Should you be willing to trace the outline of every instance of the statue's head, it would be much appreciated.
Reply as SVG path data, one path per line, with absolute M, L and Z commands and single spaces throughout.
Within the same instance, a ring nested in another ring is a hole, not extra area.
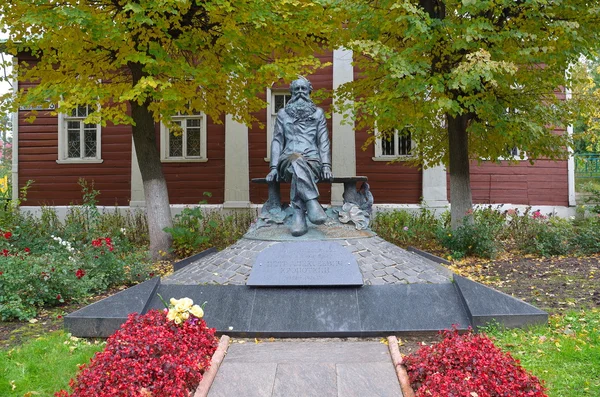
M 297 94 L 302 93 L 307 97 L 311 94 L 313 89 L 312 85 L 309 80 L 303 77 L 301 77 L 291 82 L 290 91 L 292 95 L 292 96 L 296 96 Z
M 305 77 L 301 77 L 298 79 L 293 81 L 290 86 L 290 90 L 292 97 L 287 103 L 285 108 L 287 113 L 300 119 L 305 119 L 315 112 L 316 108 L 310 96 L 313 88 L 310 82 Z

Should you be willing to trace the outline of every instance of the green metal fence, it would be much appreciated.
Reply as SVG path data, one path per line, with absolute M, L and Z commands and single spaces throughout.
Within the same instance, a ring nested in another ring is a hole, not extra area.
M 575 174 L 576 178 L 596 178 L 600 179 L 600 153 L 588 153 L 584 154 L 574 154 L 575 162 Z

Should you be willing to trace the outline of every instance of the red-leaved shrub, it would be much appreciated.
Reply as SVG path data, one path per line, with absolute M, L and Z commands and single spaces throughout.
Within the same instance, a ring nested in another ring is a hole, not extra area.
M 470 332 L 460 335 L 457 329 L 442 331 L 443 341 L 430 346 L 422 346 L 419 350 L 404 358 L 411 384 L 416 393 L 417 397 L 499 397 L 547 397 L 544 387 L 536 377 L 527 373 L 511 355 L 503 352 L 485 335 Z
M 167 320 L 165 311 L 152 310 L 143 315 L 131 314 L 125 324 L 107 340 L 105 351 L 96 354 L 88 365 L 82 365 L 76 380 L 70 380 L 71 394 L 64 390 L 56 393 L 55 397 L 105 397 L 128 396 L 176 397 L 186 397 L 190 395 L 190 391 L 198 385 L 205 370 L 209 367 L 211 358 L 218 344 L 214 329 L 208 329 L 203 319 L 192 318 L 179 325 Z

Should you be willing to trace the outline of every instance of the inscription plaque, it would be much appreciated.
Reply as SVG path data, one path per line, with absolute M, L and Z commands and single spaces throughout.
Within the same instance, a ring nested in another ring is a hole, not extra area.
M 356 260 L 352 254 L 336 242 L 316 241 L 296 242 L 279 243 L 261 251 L 257 257 L 246 284 L 250 286 L 363 286 L 363 279 Z

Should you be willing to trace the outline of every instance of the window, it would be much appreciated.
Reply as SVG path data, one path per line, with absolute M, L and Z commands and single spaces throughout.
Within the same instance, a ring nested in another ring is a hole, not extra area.
M 271 143 L 274 131 L 277 114 L 279 110 L 285 107 L 285 106 L 291 98 L 290 92 L 286 90 L 281 90 L 275 91 L 267 88 L 267 97 L 269 100 L 267 111 L 267 155 L 264 161 L 270 161 L 271 151 Z
M 85 123 L 84 119 L 94 112 L 94 108 L 90 104 L 73 109 L 69 114 L 59 113 L 59 156 L 58 163 L 97 163 L 102 162 L 101 155 L 101 128 L 100 124 Z
M 187 115 L 179 114 L 172 118 L 173 123 L 181 128 L 169 130 L 161 123 L 161 160 L 167 162 L 172 161 L 201 162 L 207 160 L 206 141 L 206 116 L 202 114 Z
M 375 145 L 375 156 L 373 160 L 377 161 L 381 160 L 388 161 L 392 159 L 403 158 L 407 158 L 411 156 L 412 143 L 410 131 L 406 134 L 400 134 L 396 129 L 393 134 L 390 134 L 385 137 L 379 136 L 381 137 L 376 138 Z M 376 135 L 377 131 L 375 131 Z

